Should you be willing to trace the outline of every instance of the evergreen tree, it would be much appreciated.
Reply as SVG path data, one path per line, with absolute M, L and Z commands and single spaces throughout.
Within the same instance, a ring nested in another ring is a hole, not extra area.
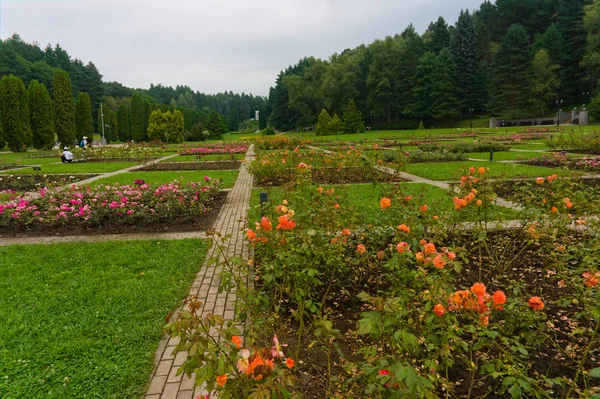
M 72 90 L 70 78 L 67 72 L 59 69 L 54 71 L 53 84 L 55 116 L 55 130 L 62 147 L 71 147 L 77 141 L 75 131 L 75 115 Z
M 145 101 L 144 101 L 138 93 L 132 95 L 131 108 L 131 135 L 133 140 L 137 142 L 147 141 L 148 139 L 147 133 L 148 127 L 149 104 Z
M 521 25 L 515 24 L 510 26 L 500 46 L 495 62 L 494 70 L 495 72 L 492 96 L 496 98 L 498 102 L 489 106 L 494 112 L 498 113 L 504 110 L 510 111 L 515 117 L 517 112 L 523 109 L 526 104 L 527 96 L 527 91 L 526 89 L 529 85 L 527 73 L 528 69 L 523 66 L 530 63 L 530 53 L 529 36 Z
M 108 143 L 115 142 L 119 140 L 119 126 L 116 112 L 109 106 L 105 106 L 98 110 L 98 119 L 101 125 L 102 116 L 100 111 L 104 111 L 104 137 Z M 102 127 L 100 124 L 99 128 L 99 132 L 102 133 Z
M 7 143 L 10 150 L 14 152 L 19 152 L 26 151 L 28 144 L 32 142 L 29 118 L 28 95 L 22 80 L 14 75 L 4 75 L 0 81 L 0 107 L 2 111 L 3 136 Z
M 318 121 L 316 128 L 316 135 L 319 136 L 329 135 L 330 133 L 331 117 L 327 111 L 326 109 L 322 109 L 321 113 L 319 114 Z
M 28 94 L 30 115 L 30 123 L 32 134 L 33 146 L 37 149 L 51 149 L 54 145 L 55 140 L 54 119 L 54 113 L 52 101 L 49 93 L 45 86 L 34 79 L 30 83 L 28 90 Z
M 77 139 L 80 143 L 84 136 L 93 141 L 93 128 L 92 107 L 90 95 L 84 92 L 80 92 L 77 99 L 76 106 L 76 127 Z
M 556 64 L 553 64 L 547 51 L 543 49 L 537 52 L 533 59 L 531 67 L 530 89 L 531 95 L 530 102 L 533 107 L 540 110 L 543 116 L 545 116 L 545 110 L 551 105 L 552 101 L 558 98 L 558 90 L 560 83 L 556 75 L 556 70 L 560 67 Z
M 412 101 L 407 105 L 405 112 L 407 115 L 421 119 L 428 119 L 432 117 L 434 104 L 436 93 L 435 83 L 433 77 L 436 66 L 436 55 L 432 52 L 426 52 L 421 58 L 417 67 L 415 76 L 416 80 L 416 85 L 412 97 Z
M 161 112 L 161 110 L 155 110 L 150 114 L 148 126 L 148 137 L 152 140 L 159 140 L 168 143 L 179 143 L 183 141 L 184 119 L 183 114 L 178 110 Z
M 331 134 L 336 134 L 342 130 L 343 124 L 337 113 L 335 113 L 329 124 L 328 129 Z
M 462 113 L 472 108 L 479 110 L 483 108 L 481 101 L 483 96 L 482 80 L 478 75 L 477 48 L 476 34 L 473 19 L 468 10 L 464 11 L 461 10 L 451 42 L 451 51 L 456 71 L 458 98 L 460 102 Z
M 350 102 L 344 111 L 343 118 L 343 124 L 342 128 L 345 133 L 360 133 L 366 131 L 365 126 L 362 119 L 362 115 L 354 103 L 355 102 Z
M 216 110 L 212 110 L 208 117 L 207 121 L 204 125 L 210 134 L 209 138 L 216 139 L 220 139 L 223 132 L 225 132 L 226 128 L 222 121 L 221 117 Z
M 121 104 L 118 109 L 116 115 L 117 113 L 117 121 L 119 129 L 119 140 L 123 142 L 129 141 L 132 139 L 131 126 L 131 107 L 125 104 Z
M 459 101 L 456 95 L 457 91 L 456 82 L 457 81 L 456 72 L 450 51 L 446 47 L 439 52 L 435 62 L 435 67 L 432 75 L 434 90 L 434 95 L 432 113 L 433 119 L 458 117 L 460 113 Z
M 428 29 L 424 35 L 424 39 L 426 43 L 428 51 L 438 54 L 442 49 L 450 45 L 450 33 L 448 29 L 448 25 L 444 19 L 441 15 L 435 23 L 430 23 Z
M 423 41 L 414 28 L 411 23 L 401 35 L 403 42 L 403 46 L 399 61 L 394 72 L 398 78 L 394 92 L 395 96 L 394 101 L 395 108 L 399 111 L 405 114 L 410 114 L 411 110 L 411 106 L 414 102 L 413 94 L 413 90 L 417 84 L 416 79 L 416 71 L 421 58 L 425 52 Z
M 239 130 L 239 115 L 238 110 L 234 108 L 229 116 L 228 123 L 228 130 L 230 131 L 234 131 L 234 132 Z
M 3 130 L 2 114 L 1 97 L 0 99 L 0 150 L 4 149 L 5 145 L 6 147 L 6 142 L 4 137 Z
M 586 51 L 581 64 L 588 70 L 588 78 L 591 85 L 591 91 L 595 93 L 597 86 L 597 82 L 600 70 L 600 1 L 596 0 L 592 4 L 585 7 L 584 23 L 587 30 L 587 38 Z

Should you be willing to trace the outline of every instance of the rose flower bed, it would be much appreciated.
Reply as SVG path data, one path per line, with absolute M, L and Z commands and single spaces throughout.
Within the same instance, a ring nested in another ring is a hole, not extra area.
M 183 183 L 176 181 L 159 186 L 150 186 L 142 181 L 136 181 L 135 185 L 117 186 L 100 186 L 92 188 L 73 185 L 67 189 L 58 192 L 40 188 L 37 198 L 28 199 L 22 195 L 7 201 L 0 203 L 0 220 L 1 232 L 52 232 L 63 228 L 67 233 L 79 229 L 85 231 L 89 229 L 117 229 L 121 227 L 135 228 L 154 227 L 164 224 L 171 225 L 179 225 L 186 222 L 193 223 L 199 218 L 203 218 L 222 196 L 219 181 L 207 178 L 204 183 Z
M 297 147 L 293 150 L 273 151 L 259 157 L 250 164 L 250 171 L 254 176 L 254 180 L 257 185 L 270 186 L 277 186 L 293 182 L 299 174 L 311 176 L 313 181 L 324 184 L 353 183 L 358 183 L 378 181 L 399 181 L 399 178 L 379 171 L 373 165 L 359 150 L 353 148 L 343 152 L 333 152 L 329 153 L 317 150 L 301 151 Z
M 287 199 L 271 206 L 262 219 L 253 221 L 246 235 L 254 249 L 254 259 L 224 259 L 221 290 L 235 289 L 238 299 L 237 320 L 227 323 L 217 316 L 197 317 L 203 304 L 196 300 L 165 329 L 171 336 L 181 338 L 176 350 L 187 350 L 190 354 L 180 370 L 189 374 L 196 371 L 196 383 L 219 393 L 219 397 L 394 398 L 484 397 L 491 398 L 552 398 L 597 397 L 600 392 L 600 273 L 597 262 L 600 255 L 600 238 L 596 233 L 599 221 L 589 218 L 586 231 L 572 228 L 570 210 L 578 205 L 566 203 L 556 212 L 541 211 L 524 203 L 524 227 L 507 231 L 488 229 L 485 218 L 469 227 L 457 226 L 455 216 L 465 212 L 475 212 L 489 205 L 493 196 L 485 168 L 471 168 L 463 177 L 454 201 L 456 207 L 446 215 L 431 214 L 429 207 L 395 189 L 383 193 L 379 202 L 381 222 L 376 225 L 365 225 L 333 188 L 326 190 L 312 183 L 307 175 L 300 175 Z M 233 325 L 242 325 L 249 319 L 244 335 Z M 547 185 L 556 183 L 553 178 L 539 178 Z
M 223 154 L 242 154 L 246 152 L 249 147 L 245 144 L 241 144 L 233 142 L 233 143 L 214 144 L 210 145 L 206 145 L 199 147 L 193 148 L 189 148 L 179 151 L 180 154 L 185 155 L 200 155 Z
M 6 174 L 4 175 L 0 175 L 0 190 L 8 190 L 8 189 L 25 191 L 34 190 L 45 187 L 56 187 L 97 176 L 96 174 L 81 174 L 67 175 L 51 174 L 53 175 L 40 174 L 36 175 L 32 174 L 12 174 L 10 175 Z

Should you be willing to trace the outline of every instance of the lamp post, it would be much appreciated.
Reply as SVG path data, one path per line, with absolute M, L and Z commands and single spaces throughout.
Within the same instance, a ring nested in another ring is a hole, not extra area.
M 101 144 L 102 146 L 106 145 L 105 133 L 104 128 L 105 128 L 104 119 L 103 109 L 103 105 L 101 102 L 101 115 L 102 133 L 102 137 Z
M 474 108 L 469 108 L 470 118 L 470 127 L 472 130 L 473 125 L 472 127 L 472 115 L 474 111 Z
M 557 114 L 557 126 L 561 125 L 560 124 L 560 115 L 561 111 L 560 106 L 562 106 L 563 102 L 563 99 L 558 100 L 557 98 L 556 102 L 557 108 L 558 109 Z

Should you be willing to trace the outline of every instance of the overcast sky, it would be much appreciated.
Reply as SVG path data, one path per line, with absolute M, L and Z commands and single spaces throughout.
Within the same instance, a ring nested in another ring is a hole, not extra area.
M 42 46 L 59 43 L 71 56 L 96 65 L 106 81 L 118 81 L 130 87 L 148 88 L 151 83 L 167 85 L 185 85 L 205 93 L 229 91 L 267 95 L 279 71 L 308 55 L 327 59 L 332 53 L 370 43 L 376 39 L 402 32 L 411 21 L 419 33 L 423 33 L 431 21 L 443 16 L 449 24 L 454 24 L 461 9 L 475 10 L 483 0 L 193 0 L 0 0 L 1 36 L 3 40 L 17 32 L 26 42 L 36 41 Z

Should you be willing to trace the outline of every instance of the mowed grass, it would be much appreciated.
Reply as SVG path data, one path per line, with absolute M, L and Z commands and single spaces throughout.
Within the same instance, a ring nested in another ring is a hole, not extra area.
M 140 179 L 149 184 L 163 184 L 177 180 L 181 182 L 204 182 L 205 176 L 215 179 L 220 179 L 223 183 L 223 188 L 232 188 L 239 173 L 237 170 L 206 170 L 204 171 L 150 171 L 128 172 L 105 178 L 90 183 L 90 186 L 107 185 L 113 185 L 117 183 L 121 185 L 127 185 L 132 184 L 134 180 Z
M 41 170 L 36 173 L 45 174 L 60 174 L 83 173 L 107 173 L 116 171 L 138 165 L 138 162 L 90 162 L 80 163 L 74 162 L 76 163 L 47 165 L 41 166 Z M 16 174 L 14 173 L 23 174 L 34 174 L 37 172 L 32 168 L 25 168 L 17 171 L 7 172 L 1 172 L 3 173 Z
M 60 162 L 61 160 L 59 154 L 55 157 L 43 157 L 33 158 L 28 155 L 21 153 L 12 153 L 8 154 L 0 154 L 0 165 L 4 164 L 29 165 L 45 165 Z
M 222 161 L 241 160 L 245 159 L 245 154 L 235 154 L 231 155 L 227 154 L 212 154 L 208 155 L 203 155 L 199 158 L 195 155 L 182 155 L 162 161 L 163 162 L 193 162 L 216 161 Z
M 340 203 L 356 207 L 356 211 L 360 218 L 360 224 L 376 224 L 382 216 L 380 205 L 380 201 L 390 190 L 389 185 L 360 184 L 356 185 L 322 186 L 326 189 L 333 187 L 336 191 L 336 195 L 340 197 Z M 409 195 L 419 204 L 427 204 L 432 215 L 441 215 L 446 212 L 451 212 L 455 208 L 452 199 L 454 194 L 441 188 L 422 183 L 398 183 L 404 195 Z M 271 203 L 276 206 L 285 198 L 285 190 L 279 186 L 274 188 L 254 188 L 251 195 L 249 215 L 249 225 L 254 225 L 254 222 L 260 220 L 261 211 L 259 197 L 261 191 L 268 192 Z M 519 212 L 499 206 L 493 205 L 487 216 L 488 220 L 505 220 L 517 218 Z M 471 221 L 479 220 L 480 216 L 471 212 L 465 220 Z M 265 215 L 270 213 L 265 207 Z
M 448 162 L 407 164 L 405 167 L 405 172 L 432 180 L 458 180 L 464 174 L 466 169 L 472 166 L 489 168 L 488 176 L 494 178 L 529 178 L 543 176 L 543 177 L 554 174 L 561 176 L 575 175 L 576 173 L 567 171 L 560 169 L 517 164 L 485 161 L 481 162 L 473 161 L 467 161 L 463 162 Z
M 153 368 L 154 353 L 160 341 L 164 318 L 180 304 L 200 267 L 209 244 L 197 238 L 177 241 L 141 241 L 18 246 L 0 247 L 0 356 L 0 398 L 116 398 L 139 398 L 144 395 L 148 378 Z
M 506 161 L 504 160 L 512 161 L 525 160 L 529 159 L 542 157 L 544 155 L 550 155 L 550 153 L 544 152 L 529 152 L 503 151 L 501 152 L 494 152 L 493 157 L 494 161 Z M 476 152 L 472 153 L 465 153 L 470 158 L 480 159 L 484 160 L 489 161 L 490 153 L 488 152 Z

